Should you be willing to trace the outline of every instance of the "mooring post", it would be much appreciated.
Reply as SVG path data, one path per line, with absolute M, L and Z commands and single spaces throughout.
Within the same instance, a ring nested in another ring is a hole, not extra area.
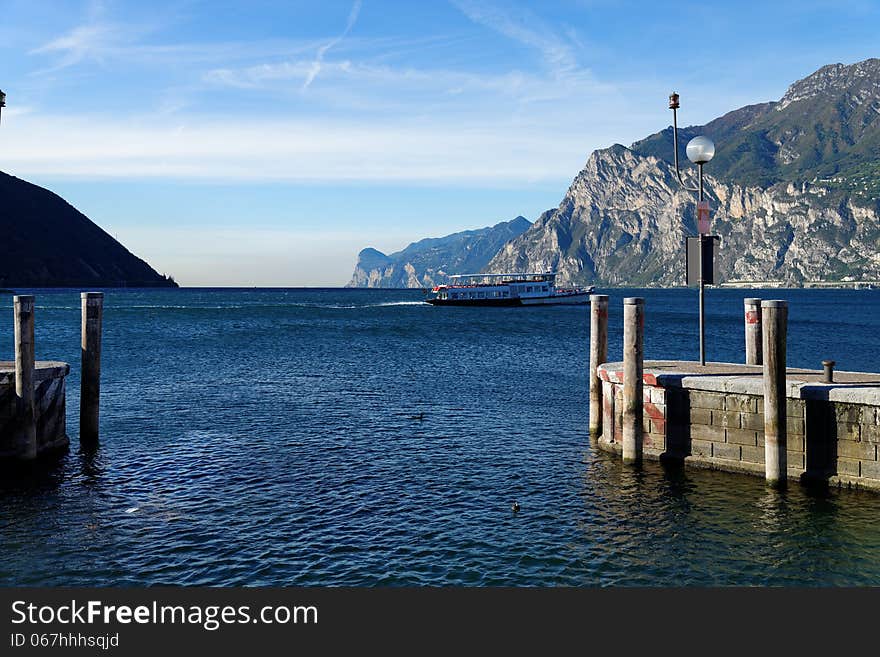
M 761 302 L 761 298 L 745 298 L 744 304 L 745 344 L 746 364 L 751 365 L 762 365 L 762 323 Z
M 624 316 L 623 353 L 624 367 L 622 437 L 622 454 L 624 462 L 640 463 L 642 459 L 643 445 L 643 341 L 644 319 L 644 298 L 624 298 Z
M 834 367 L 836 363 L 834 360 L 822 360 L 823 370 L 823 382 L 828 383 L 833 383 L 833 375 Z
M 35 349 L 34 340 L 34 313 L 35 297 L 30 295 L 14 296 L 15 381 L 15 386 L 17 413 L 21 428 L 16 451 L 19 458 L 26 460 L 36 459 L 37 454 L 37 445 L 34 397 Z
M 82 314 L 81 357 L 80 439 L 81 444 L 94 444 L 98 442 L 99 434 L 100 376 L 103 303 L 103 292 L 82 292 L 81 296 Z
M 590 337 L 589 389 L 590 395 L 589 418 L 589 429 L 591 438 L 598 438 L 602 431 L 603 404 L 602 395 L 602 383 L 598 376 L 598 367 L 607 361 L 607 335 L 608 305 L 609 297 L 605 295 L 590 295 L 591 310 Z
M 764 430 L 765 438 L 765 477 L 768 483 L 778 486 L 785 486 L 787 478 L 786 353 L 787 319 L 787 302 L 782 300 L 765 300 L 761 305 L 764 328 L 763 333 Z

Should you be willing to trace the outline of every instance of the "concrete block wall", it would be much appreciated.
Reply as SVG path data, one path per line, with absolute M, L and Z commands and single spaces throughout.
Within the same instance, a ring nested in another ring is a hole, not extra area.
M 69 441 L 66 432 L 66 377 L 69 373 L 69 365 L 58 361 L 37 362 L 34 379 L 34 399 L 38 455 L 68 447 Z M 17 456 L 16 451 L 23 428 L 15 393 L 14 365 L 0 362 L 0 458 L 13 458 Z
M 763 396 L 754 394 L 754 385 L 742 386 L 750 392 L 739 392 L 728 382 L 725 390 L 702 390 L 691 386 L 700 384 L 692 380 L 683 386 L 681 377 L 659 377 L 646 369 L 644 380 L 644 453 L 647 458 L 677 460 L 699 467 L 764 476 L 764 435 Z M 833 484 L 880 490 L 880 405 L 844 402 L 821 398 L 813 388 L 804 388 L 804 398 L 788 398 L 787 403 L 787 464 L 789 478 L 825 480 Z M 612 366 L 600 368 L 599 375 L 603 382 L 603 429 L 598 444 L 604 449 L 620 451 L 622 418 L 622 371 Z

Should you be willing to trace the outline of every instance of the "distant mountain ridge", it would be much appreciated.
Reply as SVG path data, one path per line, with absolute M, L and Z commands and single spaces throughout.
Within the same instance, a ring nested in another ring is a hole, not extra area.
M 768 187 L 779 182 L 813 182 L 823 179 L 829 188 L 867 198 L 880 196 L 880 90 L 880 59 L 874 58 L 850 65 L 836 64 L 824 66 L 809 76 L 792 84 L 780 101 L 748 106 L 731 112 L 703 126 L 693 126 L 680 130 L 681 145 L 697 134 L 706 134 L 716 142 L 716 156 L 706 168 L 713 176 L 748 186 Z M 670 127 L 632 145 L 632 151 L 643 156 L 653 156 L 672 163 L 672 131 Z M 869 189 L 864 189 L 865 179 L 870 179 Z
M 880 281 L 880 58 L 851 64 L 831 64 L 792 84 L 780 100 L 750 105 L 730 112 L 704 125 L 680 128 L 679 143 L 687 181 L 695 183 L 695 169 L 684 157 L 684 146 L 691 137 L 704 133 L 716 143 L 716 156 L 706 167 L 706 192 L 710 203 L 713 233 L 722 237 L 717 256 L 721 281 L 769 281 L 795 286 L 810 281 Z M 684 240 L 696 232 L 694 194 L 681 188 L 672 167 L 672 126 L 625 147 L 619 144 L 592 152 L 557 207 L 542 214 L 525 232 L 504 243 L 484 267 L 484 271 L 558 271 L 560 283 L 648 286 L 684 285 Z M 672 118 L 659 98 L 658 121 Z M 685 110 L 693 100 L 682 94 Z
M 482 271 L 503 244 L 525 232 L 532 225 L 525 217 L 519 216 L 512 220 L 476 230 L 462 231 L 438 238 L 428 238 L 412 243 L 400 251 L 387 255 L 373 248 L 363 249 L 358 256 L 358 261 L 348 287 L 412 288 L 417 287 L 429 287 L 447 281 L 450 274 L 473 273 Z
M 0 288 L 45 287 L 176 287 L 174 280 L 161 275 L 59 196 L 48 190 L 0 171 Z
M 780 101 L 748 106 L 729 113 L 706 125 L 680 129 L 680 147 L 696 134 L 705 134 L 716 142 L 716 156 L 706 167 L 706 187 L 712 211 L 712 232 L 722 237 L 718 258 L 721 281 L 774 281 L 796 286 L 807 281 L 880 280 L 880 106 L 880 58 L 849 65 L 828 65 L 792 85 Z M 527 232 L 503 247 L 487 267 L 494 270 L 556 269 L 562 281 L 619 285 L 684 285 L 684 238 L 696 234 L 694 195 L 681 189 L 672 169 L 672 127 L 626 147 L 618 145 L 593 152 L 557 208 L 543 214 Z M 685 174 L 693 181 L 693 166 Z

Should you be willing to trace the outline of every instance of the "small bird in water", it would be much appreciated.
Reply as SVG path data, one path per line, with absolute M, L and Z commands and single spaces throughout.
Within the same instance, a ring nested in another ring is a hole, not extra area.
M 518 512 L 520 510 L 520 506 L 517 501 L 514 501 L 511 508 L 514 513 Z

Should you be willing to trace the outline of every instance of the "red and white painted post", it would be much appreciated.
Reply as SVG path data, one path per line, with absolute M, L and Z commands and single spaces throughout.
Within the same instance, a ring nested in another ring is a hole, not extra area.
M 746 364 L 751 365 L 762 365 L 762 327 L 761 298 L 745 298 L 744 304 L 745 348 L 746 360 Z

